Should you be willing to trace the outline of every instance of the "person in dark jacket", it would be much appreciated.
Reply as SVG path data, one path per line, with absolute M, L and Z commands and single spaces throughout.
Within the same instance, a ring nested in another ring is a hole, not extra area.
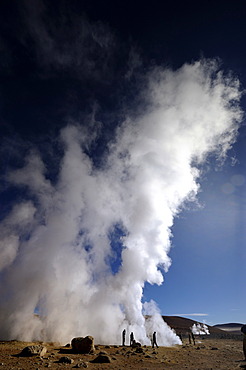
M 122 333 L 122 345 L 125 346 L 126 330 L 124 329 Z
M 130 346 L 134 343 L 135 339 L 134 341 L 134 335 L 132 331 L 130 334 Z
M 153 334 L 152 345 L 153 349 L 156 344 L 157 349 L 158 347 L 156 337 L 156 332 L 154 332 Z

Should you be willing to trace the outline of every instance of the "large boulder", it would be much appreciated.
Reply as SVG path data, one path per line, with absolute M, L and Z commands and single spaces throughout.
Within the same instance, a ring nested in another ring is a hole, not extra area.
M 27 357 L 33 356 L 37 356 L 37 355 L 41 357 L 44 356 L 47 351 L 47 348 L 41 345 L 31 345 L 26 347 L 21 351 L 20 356 Z
M 77 353 L 84 353 L 84 354 L 93 352 L 95 351 L 94 342 L 94 338 L 91 336 L 87 336 L 85 337 L 79 337 L 73 338 L 71 342 L 72 350 Z

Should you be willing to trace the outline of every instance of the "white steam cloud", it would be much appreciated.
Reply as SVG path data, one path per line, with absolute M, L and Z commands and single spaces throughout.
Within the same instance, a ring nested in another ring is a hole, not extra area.
M 184 202 L 195 200 L 199 187 L 199 168 L 211 152 L 223 157 L 234 142 L 242 115 L 238 103 L 241 94 L 238 81 L 217 71 L 217 62 L 203 60 L 183 67 L 176 71 L 158 68 L 148 73 L 146 86 L 141 93 L 144 102 L 142 112 L 138 106 L 138 114 L 129 114 L 118 128 L 114 141 L 108 144 L 108 154 L 103 167 L 96 168 L 86 152 L 91 135 L 79 125 L 69 125 L 60 132 L 60 140 L 64 146 L 64 153 L 57 182 L 52 184 L 46 176 L 45 166 L 38 151 L 31 152 L 24 167 L 9 173 L 8 180 L 12 186 L 25 187 L 29 192 L 28 200 L 16 205 L 0 225 L 1 234 L 0 249 L 1 285 L 0 323 L 2 339 L 43 340 L 58 340 L 65 343 L 75 336 L 93 335 L 98 343 L 121 343 L 121 331 L 126 328 L 128 333 L 134 331 L 135 339 L 149 345 L 149 334 L 156 329 L 160 346 L 180 343 L 179 339 L 163 321 L 153 308 L 153 303 L 146 303 L 141 300 L 145 282 L 161 285 L 163 281 L 162 270 L 167 271 L 171 263 L 168 253 L 170 249 L 171 228 L 175 217 L 182 209 Z M 112 261 L 117 257 L 121 264 L 112 270 Z M 152 319 L 145 323 L 145 315 L 152 315 Z M 39 316 L 32 314 L 38 309 Z
M 209 335 L 210 333 L 207 325 L 206 324 L 202 324 L 198 323 L 197 324 L 193 324 L 193 326 L 191 328 L 192 333 L 196 335 Z

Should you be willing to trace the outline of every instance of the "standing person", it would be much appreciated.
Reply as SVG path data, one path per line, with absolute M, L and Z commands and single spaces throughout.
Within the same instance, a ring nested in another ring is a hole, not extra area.
M 241 327 L 241 331 L 244 335 L 243 342 L 243 351 L 245 359 L 246 362 L 246 325 L 244 325 Z
M 122 333 L 122 345 L 125 346 L 126 330 L 124 329 Z
M 152 347 L 153 349 L 155 344 L 158 349 L 158 347 L 156 337 L 156 332 L 154 332 L 153 335 L 152 343 Z
M 189 344 L 192 344 L 191 339 L 191 334 L 189 332 L 188 336 L 189 340 Z
M 130 347 L 134 342 L 134 335 L 132 331 L 130 334 Z
M 194 332 L 191 332 L 191 336 L 193 341 L 194 346 L 195 344 L 195 337 L 193 333 Z

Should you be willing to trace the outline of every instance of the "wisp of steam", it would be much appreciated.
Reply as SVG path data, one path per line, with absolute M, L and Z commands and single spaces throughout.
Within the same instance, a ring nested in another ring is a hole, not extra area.
M 75 336 L 93 335 L 97 343 L 120 343 L 122 330 L 133 331 L 137 340 L 144 344 L 149 344 L 149 334 L 157 330 L 159 345 L 172 345 L 181 341 L 163 321 L 154 302 L 143 302 L 143 290 L 145 282 L 161 285 L 163 281 L 163 273 L 168 271 L 171 261 L 168 255 L 171 245 L 171 229 L 175 218 L 187 202 L 195 201 L 199 186 L 199 179 L 203 164 L 212 153 L 222 159 L 235 141 L 242 115 L 239 105 L 241 93 L 238 80 L 231 75 L 222 74 L 215 61 L 201 60 L 175 70 L 157 67 L 148 72 L 139 92 L 139 105 L 134 111 L 123 109 L 124 119 L 119 123 L 114 137 L 107 145 L 107 151 L 100 166 L 96 166 L 89 154 L 91 144 L 95 145 L 95 127 L 88 128 L 84 122 L 69 124 L 60 131 L 59 140 L 63 150 L 57 179 L 51 181 L 46 171 L 51 164 L 45 163 L 41 153 L 34 146 L 26 158 L 26 166 L 10 171 L 5 178 L 10 186 L 25 190 L 22 202 L 16 203 L 0 225 L 0 266 L 1 270 L 0 313 L 1 339 L 38 340 L 59 341 L 65 343 Z
M 209 335 L 210 333 L 207 325 L 206 324 L 196 323 L 196 324 L 194 323 L 191 328 L 191 332 L 196 335 Z

